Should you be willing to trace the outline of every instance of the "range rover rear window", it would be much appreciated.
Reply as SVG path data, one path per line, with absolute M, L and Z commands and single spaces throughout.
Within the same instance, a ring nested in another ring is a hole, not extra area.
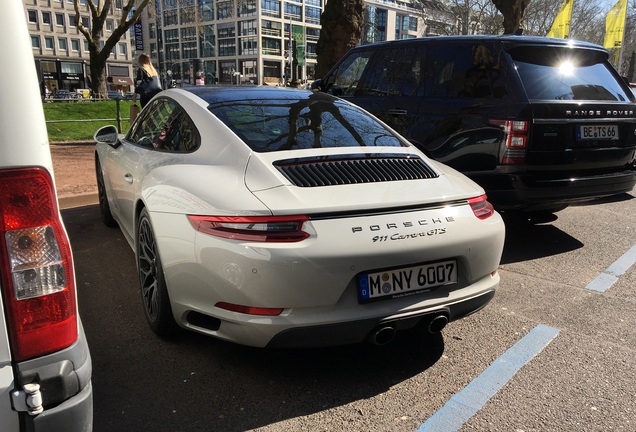
M 509 51 L 520 76 L 527 95 L 530 100 L 576 100 L 615 101 L 624 102 L 631 100 L 625 92 L 611 71 L 607 59 L 607 54 L 601 51 L 562 47 L 544 47 L 529 46 L 525 47 L 517 47 Z

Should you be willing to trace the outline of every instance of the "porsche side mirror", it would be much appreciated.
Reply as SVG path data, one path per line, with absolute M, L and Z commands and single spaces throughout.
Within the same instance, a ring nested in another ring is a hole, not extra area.
M 312 91 L 324 91 L 323 86 L 323 80 L 321 79 L 316 79 L 311 83 L 311 87 L 310 87 Z
M 101 143 L 105 143 L 115 148 L 117 148 L 120 144 L 119 138 L 118 136 L 118 132 L 115 126 L 109 125 L 110 126 L 105 126 L 99 129 L 94 135 L 94 140 Z

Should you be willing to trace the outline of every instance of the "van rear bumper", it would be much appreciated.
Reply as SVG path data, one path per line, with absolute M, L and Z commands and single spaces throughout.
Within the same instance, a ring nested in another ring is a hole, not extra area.
M 473 178 L 484 187 L 491 203 L 501 210 L 541 210 L 566 206 L 570 204 L 631 192 L 636 184 L 636 170 L 629 169 L 624 171 L 595 175 L 581 175 L 569 177 L 540 177 L 530 174 L 516 175 L 512 174 L 492 176 L 488 178 Z

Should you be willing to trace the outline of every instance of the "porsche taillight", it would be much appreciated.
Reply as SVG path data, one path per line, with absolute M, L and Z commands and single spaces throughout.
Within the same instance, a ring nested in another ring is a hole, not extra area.
M 481 196 L 469 199 L 468 198 L 468 202 L 472 210 L 476 217 L 482 220 L 487 219 L 492 216 L 495 212 L 494 208 L 491 203 L 487 201 L 486 195 L 481 195 Z
M 256 242 L 298 242 L 307 238 L 311 235 L 304 229 L 304 225 L 309 220 L 307 216 L 251 216 L 247 217 L 237 216 L 205 216 L 189 215 L 188 219 L 196 230 L 213 236 L 236 240 Z
M 73 263 L 70 245 L 59 215 L 53 182 L 48 171 L 41 168 L 20 168 L 0 171 L 0 260 L 2 293 L 5 305 L 11 346 L 14 359 L 20 361 L 48 354 L 70 346 L 77 340 L 78 328 Z
M 491 120 L 490 123 L 497 126 L 501 127 L 505 134 L 504 146 L 503 150 L 502 163 L 506 165 L 523 164 L 525 161 L 528 136 L 528 129 L 529 125 L 527 121 L 515 120 Z

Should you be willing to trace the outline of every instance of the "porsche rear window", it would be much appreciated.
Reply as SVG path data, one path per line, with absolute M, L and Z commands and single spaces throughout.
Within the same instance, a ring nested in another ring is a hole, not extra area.
M 359 109 L 339 100 L 335 100 L 320 93 L 314 93 L 303 99 L 283 99 L 226 101 L 210 105 L 208 109 L 234 132 L 252 149 L 257 152 L 266 152 L 318 148 L 343 147 L 404 147 L 408 145 L 390 130 Z
M 610 69 L 606 53 L 599 51 L 565 47 L 542 47 L 525 46 L 515 48 L 509 51 L 520 76 L 529 99 L 534 100 L 573 100 L 616 101 L 625 102 L 631 100 Z

